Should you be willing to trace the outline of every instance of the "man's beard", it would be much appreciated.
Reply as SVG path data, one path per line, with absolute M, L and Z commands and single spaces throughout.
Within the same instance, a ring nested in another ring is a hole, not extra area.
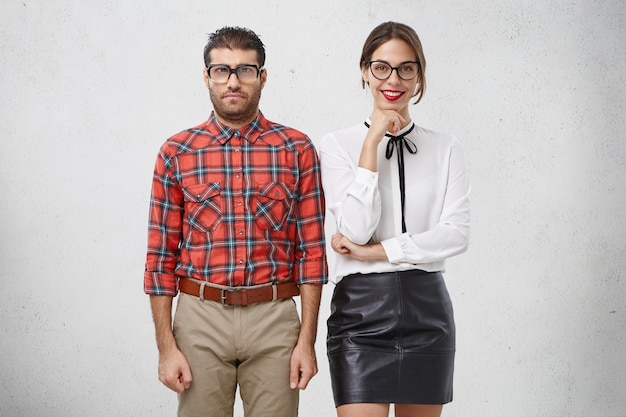
M 261 88 L 255 88 L 247 97 L 247 103 L 242 103 L 236 107 L 225 105 L 223 101 L 214 90 L 210 90 L 210 98 L 215 112 L 221 120 L 228 124 L 239 125 L 250 122 L 257 115 L 261 94 Z

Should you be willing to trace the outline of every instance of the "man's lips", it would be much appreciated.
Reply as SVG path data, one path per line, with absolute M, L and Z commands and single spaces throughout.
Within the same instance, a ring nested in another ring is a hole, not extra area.
M 245 98 L 244 95 L 238 92 L 228 92 L 223 95 L 223 98 L 228 99 L 234 99 Z
M 385 98 L 389 101 L 395 101 L 399 99 L 404 93 L 400 91 L 388 90 L 382 90 L 381 92 Z

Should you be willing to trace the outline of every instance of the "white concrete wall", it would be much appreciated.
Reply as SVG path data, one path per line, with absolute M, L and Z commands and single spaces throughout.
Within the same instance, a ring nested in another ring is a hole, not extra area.
M 447 280 L 456 308 L 458 343 L 455 401 L 443 410 L 447 417 L 626 416 L 626 252 L 625 132 L 626 8 L 621 0 L 593 1 L 466 0 L 421 2 L 412 0 L 358 1 L 131 1 L 7 0 L 0 5 L 0 411 L 1 417 L 174 416 L 177 397 L 157 381 L 157 356 L 147 298 L 141 290 L 151 169 L 159 146 L 169 135 L 206 119 L 211 105 L 202 81 L 202 50 L 208 33 L 226 24 L 247 26 L 259 33 L 268 48 L 268 83 L 260 106 L 267 117 L 304 130 L 316 141 L 326 132 L 362 121 L 371 107 L 369 95 L 360 90 L 359 53 L 368 32 L 381 21 L 398 20 L 414 26 L 423 40 L 428 66 L 428 86 L 423 103 L 413 109 L 413 117 L 424 126 L 457 134 L 465 145 L 473 187 L 473 225 L 470 251 L 450 261 Z M 320 373 L 301 397 L 301 416 L 334 416 L 324 342 L 332 286 L 328 286 L 322 305 L 318 350 Z

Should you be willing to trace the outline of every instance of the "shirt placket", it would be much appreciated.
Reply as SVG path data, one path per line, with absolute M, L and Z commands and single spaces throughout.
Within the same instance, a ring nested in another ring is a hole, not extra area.
M 235 235 L 234 240 L 235 261 L 234 286 L 245 285 L 246 249 L 245 208 L 244 197 L 243 155 L 241 133 L 237 130 L 231 140 L 232 150 L 232 168 L 233 166 L 232 180 L 234 219 L 234 231 Z
M 393 160 L 388 162 L 389 172 L 390 186 L 392 198 L 393 215 L 394 235 L 398 235 L 402 234 L 402 214 L 401 199 L 399 175 L 399 168 L 397 162 Z

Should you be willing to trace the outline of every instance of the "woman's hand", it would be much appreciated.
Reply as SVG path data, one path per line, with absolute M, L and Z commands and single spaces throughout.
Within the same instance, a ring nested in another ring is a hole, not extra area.
M 331 238 L 331 246 L 334 251 L 341 255 L 350 257 L 354 259 L 362 261 L 371 260 L 386 260 L 388 259 L 383 247 L 380 243 L 361 245 L 356 244 L 342 234 L 338 233 L 333 235 Z
M 396 111 L 392 110 L 387 110 L 375 109 L 370 116 L 371 123 L 370 130 L 382 139 L 386 132 L 389 132 L 395 135 L 408 121 Z
M 370 116 L 371 124 L 364 140 L 359 160 L 359 167 L 375 172 L 377 171 L 377 149 L 387 131 L 395 135 L 406 123 L 406 119 L 397 112 L 393 110 L 384 110 L 376 109 Z

